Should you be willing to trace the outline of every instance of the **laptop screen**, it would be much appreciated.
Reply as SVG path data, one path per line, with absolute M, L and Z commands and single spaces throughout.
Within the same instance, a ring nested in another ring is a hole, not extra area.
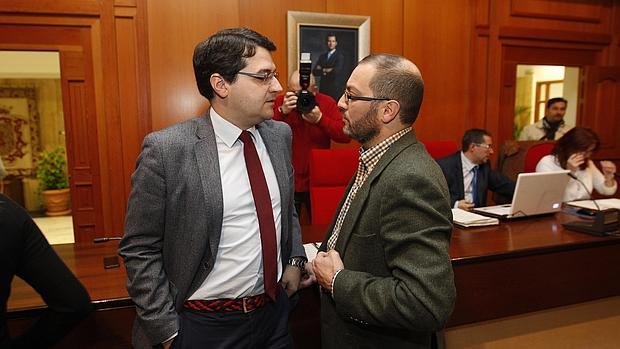
M 561 210 L 564 193 L 569 180 L 568 170 L 562 170 L 564 171 L 548 172 L 520 173 L 518 177 L 511 209 L 511 215 L 515 217 L 526 216 L 556 212 Z

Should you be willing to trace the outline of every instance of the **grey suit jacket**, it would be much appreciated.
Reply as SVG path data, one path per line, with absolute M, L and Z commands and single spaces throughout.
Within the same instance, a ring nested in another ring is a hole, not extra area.
M 324 293 L 321 300 L 322 349 L 370 348 L 429 348 L 431 332 L 441 329 L 451 313 L 454 305 L 455 291 L 451 262 L 448 251 L 452 227 L 448 190 L 442 172 L 412 132 L 397 140 L 382 157 L 372 172 L 358 191 L 342 225 L 335 248 L 341 255 L 345 267 L 335 279 L 333 298 Z M 333 228 L 333 222 L 321 247 L 324 249 Z
M 219 244 L 223 217 L 223 202 L 216 140 L 210 117 L 207 113 L 201 117 L 186 121 L 147 135 L 132 178 L 132 186 L 125 223 L 125 234 L 119 246 L 119 254 L 124 258 L 128 277 L 127 288 L 136 306 L 137 318 L 134 324 L 133 345 L 137 348 L 147 348 L 162 342 L 178 331 L 178 312 L 185 300 L 195 292 L 213 268 Z M 285 265 L 290 256 L 305 256 L 302 244 L 299 224 L 294 207 L 293 195 L 294 191 L 291 157 L 291 129 L 284 123 L 269 120 L 256 126 L 266 146 L 278 181 L 282 211 L 281 259 Z

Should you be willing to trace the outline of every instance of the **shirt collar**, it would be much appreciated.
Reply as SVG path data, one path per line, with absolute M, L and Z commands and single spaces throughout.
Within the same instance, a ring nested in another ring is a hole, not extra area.
M 473 163 L 470 159 L 469 160 L 461 150 L 461 157 L 462 165 L 464 173 L 466 173 L 470 171 L 477 165 Z
M 234 144 L 238 139 L 240 135 L 243 130 L 242 130 L 235 125 L 231 123 L 218 114 L 213 108 L 210 108 L 210 115 L 215 135 L 221 139 L 229 148 L 232 148 Z M 251 133 L 254 139 L 257 139 L 257 133 L 258 131 L 255 126 L 254 126 L 246 130 Z
M 371 172 L 382 156 L 390 147 L 394 143 L 403 136 L 411 131 L 411 127 L 408 127 L 390 136 L 384 140 L 370 148 L 365 150 L 362 148 L 360 148 L 360 161 L 366 168 L 369 174 Z

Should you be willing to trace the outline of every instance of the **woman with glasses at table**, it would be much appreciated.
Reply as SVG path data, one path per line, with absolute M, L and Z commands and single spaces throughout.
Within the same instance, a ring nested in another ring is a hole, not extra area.
M 566 169 L 571 171 L 571 178 L 567 186 L 564 196 L 564 202 L 585 199 L 589 199 L 594 188 L 599 194 L 606 195 L 613 195 L 616 191 L 617 187 L 617 183 L 614 178 L 616 171 L 616 165 L 610 161 L 600 161 L 602 172 L 599 170 L 591 159 L 592 154 L 598 150 L 600 143 L 598 136 L 591 129 L 580 127 L 574 127 L 558 140 L 551 152 L 551 154 L 544 157 L 539 161 L 536 167 L 536 172 L 548 172 Z

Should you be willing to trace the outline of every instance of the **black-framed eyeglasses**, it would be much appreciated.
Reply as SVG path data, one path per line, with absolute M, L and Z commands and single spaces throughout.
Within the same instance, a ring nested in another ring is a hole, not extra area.
M 367 101 L 386 101 L 391 100 L 390 98 L 378 97 L 377 97 L 355 96 L 350 94 L 349 92 L 345 90 L 344 93 L 344 99 L 346 103 L 347 103 L 352 100 Z
M 481 143 L 475 143 L 475 145 L 483 148 L 488 149 L 486 150 L 492 149 L 492 145 L 491 144 Z
M 251 77 L 262 81 L 263 84 L 269 84 L 272 80 L 273 78 L 277 79 L 279 75 L 277 71 L 270 72 L 254 73 L 239 71 L 238 74 L 239 74 Z

